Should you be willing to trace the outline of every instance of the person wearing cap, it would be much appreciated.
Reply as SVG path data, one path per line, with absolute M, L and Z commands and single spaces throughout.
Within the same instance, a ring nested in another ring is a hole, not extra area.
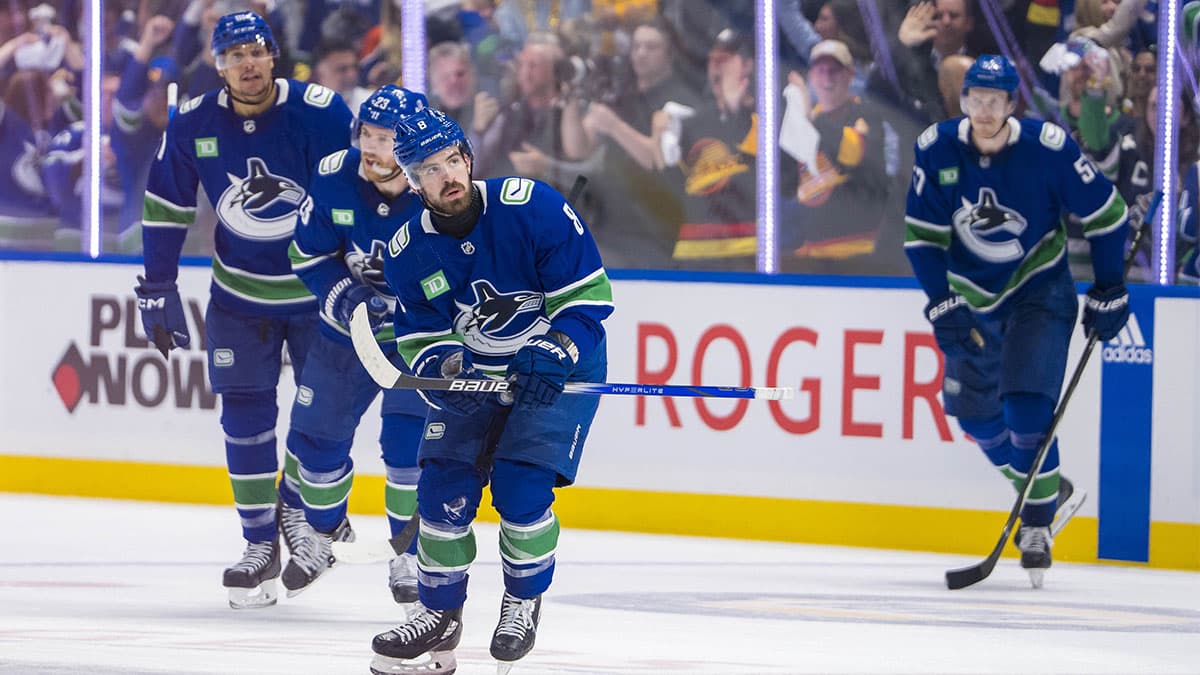
M 693 112 L 682 116 L 677 147 L 662 147 L 663 157 L 679 157 L 672 170 L 682 185 L 684 214 L 672 253 L 674 264 L 682 268 L 750 271 L 754 269 L 756 249 L 756 214 L 755 158 L 757 147 L 754 84 L 754 46 L 748 35 L 733 29 L 724 29 L 716 36 L 709 53 L 707 72 L 710 97 Z
M 264 607 L 276 603 L 275 582 L 281 572 L 279 536 L 292 552 L 307 533 L 301 480 L 294 457 L 284 461 L 285 478 L 276 482 L 280 464 L 275 435 L 278 414 L 277 391 L 285 343 L 296 377 L 302 374 L 308 350 L 318 334 L 318 301 L 293 271 L 288 250 L 306 189 L 322 157 L 350 146 L 351 113 L 339 95 L 326 87 L 273 76 L 280 45 L 264 18 L 246 10 L 219 17 L 212 32 L 211 53 L 224 86 L 186 101 L 170 120 L 155 153 L 144 196 L 142 233 L 145 274 L 135 288 L 145 334 L 166 359 L 171 349 L 192 348 L 191 328 L 176 282 L 183 245 L 196 220 L 198 196 L 201 186 L 217 216 L 204 341 L 212 391 L 220 396 L 225 456 L 245 546 L 242 558 L 224 571 L 223 581 L 234 609 Z
M 983 55 L 968 69 L 960 95 L 966 116 L 929 126 L 917 139 L 912 177 L 907 198 L 905 251 L 917 279 L 929 299 L 924 311 L 944 360 L 943 398 L 946 411 L 977 444 L 1002 477 L 1020 490 L 1033 472 L 1015 540 L 1032 585 L 1039 588 L 1051 563 L 1052 539 L 1082 502 L 1083 493 L 1060 476 L 1058 442 L 1048 437 L 1063 382 L 1078 307 L 1075 286 L 1067 264 L 1064 213 L 1077 214 L 1089 241 L 1096 282 L 1088 289 L 1081 319 L 1085 335 L 1103 342 L 1116 337 L 1131 314 L 1123 267 L 1128 208 L 1118 191 L 1084 154 L 1064 129 L 1050 122 L 1016 117 L 1013 95 L 1021 82 L 1014 65 L 1004 56 Z M 1044 461 L 1035 467 L 1035 459 L 1046 442 Z
M 785 268 L 822 273 L 851 271 L 846 261 L 874 253 L 882 215 L 889 196 L 889 180 L 884 165 L 883 120 L 878 111 L 850 92 L 856 69 L 847 44 L 837 40 L 824 40 L 814 45 L 809 57 L 808 84 L 816 99 L 808 116 L 819 138 L 814 165 L 799 161 L 794 197 L 799 207 L 792 220 L 784 223 L 788 254 L 782 262 Z

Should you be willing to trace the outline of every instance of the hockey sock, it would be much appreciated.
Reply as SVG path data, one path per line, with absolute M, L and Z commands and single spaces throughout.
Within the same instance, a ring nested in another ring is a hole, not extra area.
M 226 461 L 231 481 L 235 505 L 241 522 L 244 538 L 251 543 L 271 541 L 277 537 L 276 518 L 276 478 L 278 471 L 278 462 L 274 427 L 277 413 L 274 391 L 222 393 L 221 423 L 225 434 Z
M 1009 480 L 1013 481 L 1016 477 L 1011 467 L 1013 449 L 1009 430 L 1005 424 L 1002 416 L 998 415 L 994 418 L 985 420 L 978 419 L 960 418 L 959 424 L 963 431 L 973 438 L 993 465 Z
M 321 532 L 332 532 L 346 517 L 348 496 L 353 482 L 353 461 L 348 456 L 342 466 L 326 471 L 300 466 L 300 492 L 307 520 L 314 529 Z
M 1007 395 L 1004 400 L 1005 418 L 1010 429 L 1013 448 L 1012 468 L 1016 476 L 1014 483 L 1019 487 L 1030 470 L 1039 446 L 1045 438 L 1053 413 L 1054 402 L 1049 398 L 1038 394 L 1017 393 Z M 1056 438 L 1051 443 L 1044 461 L 1033 483 L 1031 491 L 1021 514 L 1022 523 L 1031 526 L 1047 526 L 1052 522 L 1055 510 L 1059 485 L 1059 454 Z
M 417 509 L 417 484 L 421 470 L 413 466 L 405 468 L 386 466 L 385 508 L 392 536 L 398 535 L 408 523 Z M 406 552 L 416 554 L 418 538 L 414 536 Z
M 541 594 L 550 586 L 555 568 L 555 554 L 559 532 L 559 523 L 551 508 L 558 475 L 554 470 L 531 464 L 498 458 L 493 465 L 491 487 L 494 505 L 501 516 L 500 551 L 506 591 L 519 598 L 531 598 Z
M 386 472 L 385 497 L 385 507 L 392 536 L 398 535 L 417 510 L 417 485 L 421 472 L 417 464 L 417 455 L 425 423 L 424 417 L 399 414 L 384 414 L 382 418 L 380 441 Z M 417 550 L 417 539 L 415 536 L 407 551 L 415 554 Z
M 284 503 L 293 508 L 302 508 L 303 504 L 300 494 L 299 462 L 295 455 L 289 449 L 285 449 L 283 474 L 280 480 L 278 488 L 279 494 Z
M 418 485 L 418 509 L 421 516 L 418 538 L 419 600 L 425 607 L 436 610 L 458 609 L 465 603 L 468 578 L 467 571 L 476 556 L 476 540 L 471 525 L 476 515 L 482 492 L 483 477 L 472 464 L 452 459 L 429 458 L 424 461 Z

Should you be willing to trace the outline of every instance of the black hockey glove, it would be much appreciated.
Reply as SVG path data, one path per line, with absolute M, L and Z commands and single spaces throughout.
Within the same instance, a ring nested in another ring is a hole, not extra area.
M 984 342 L 978 329 L 979 323 L 963 297 L 958 295 L 952 295 L 937 301 L 930 302 L 925 308 L 925 315 L 932 325 L 935 338 L 940 349 L 947 358 L 972 356 L 982 353 Z
M 151 282 L 138 275 L 138 286 L 134 288 L 137 298 L 137 302 L 145 334 L 166 359 L 171 348 L 187 348 L 190 343 L 190 335 L 181 301 L 175 281 Z
M 1087 292 L 1083 311 L 1082 324 L 1086 336 L 1094 330 L 1099 341 L 1104 342 L 1116 337 L 1128 320 L 1130 313 L 1129 296 L 1126 288 L 1123 284 L 1102 290 L 1093 284 Z
M 418 363 L 414 369 L 415 374 L 421 377 L 445 379 L 486 379 L 484 375 L 473 368 L 469 353 L 461 346 L 445 346 L 434 349 Z M 419 390 L 420 395 L 430 404 L 453 414 L 468 416 L 472 415 L 480 409 L 487 393 L 430 390 Z

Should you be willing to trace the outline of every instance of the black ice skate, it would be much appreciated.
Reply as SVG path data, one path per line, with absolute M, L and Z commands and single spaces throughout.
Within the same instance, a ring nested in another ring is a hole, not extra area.
M 455 672 L 457 665 L 453 650 L 458 646 L 461 636 L 461 607 L 451 610 L 430 610 L 418 602 L 404 623 L 373 638 L 372 646 L 375 655 L 370 668 L 375 675 L 385 675 L 419 673 L 430 675 L 449 675 Z
M 309 587 L 327 570 L 335 565 L 336 559 L 332 553 L 332 541 L 354 541 L 355 535 L 347 518 L 343 520 L 332 533 L 312 531 L 297 543 L 296 548 L 283 571 L 281 579 L 289 597 L 293 597 Z
M 1017 545 L 1021 552 L 1021 566 L 1028 571 L 1032 588 L 1042 588 L 1045 570 L 1051 567 L 1052 562 L 1051 555 L 1052 540 L 1049 527 L 1038 527 L 1028 526 L 1022 528 L 1018 533 Z
M 282 498 L 277 497 L 276 520 L 277 526 L 289 554 L 295 555 L 298 542 L 309 536 L 312 529 L 308 524 L 302 508 L 294 508 L 287 505 Z
M 229 605 L 234 609 L 260 608 L 276 604 L 277 598 L 275 581 L 280 575 L 280 562 L 278 540 L 268 542 L 248 543 L 241 560 L 224 570 L 223 585 L 229 589 Z
M 415 554 L 405 553 L 392 558 L 389 562 L 389 584 L 395 603 L 404 604 L 416 602 L 418 598 L 417 562 Z
M 540 617 L 541 595 L 528 599 L 517 598 L 506 591 L 502 600 L 500 619 L 492 638 L 490 653 L 498 662 L 497 671 L 498 675 L 506 675 L 511 668 L 514 662 L 526 656 L 534 646 L 536 631 Z

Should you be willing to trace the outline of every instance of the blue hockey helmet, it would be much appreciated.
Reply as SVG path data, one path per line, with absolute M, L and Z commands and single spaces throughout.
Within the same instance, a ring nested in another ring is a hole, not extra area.
M 234 46 L 250 43 L 260 44 L 267 48 L 274 58 L 279 54 L 278 45 L 269 26 L 262 17 L 252 11 L 242 11 L 224 15 L 218 19 L 212 33 L 211 50 L 214 57 L 219 57 L 228 49 Z
M 967 71 L 963 81 L 962 92 L 965 96 L 970 88 L 987 88 L 1003 90 L 1009 93 L 1011 99 L 1021 80 L 1016 69 L 1009 59 L 1001 55 L 986 54 L 977 58 Z
M 409 115 L 428 107 L 428 100 L 424 94 L 405 89 L 393 84 L 386 84 L 371 94 L 360 106 L 354 135 L 357 136 L 357 127 L 363 123 L 391 130 L 395 130 L 400 121 Z
M 470 144 L 458 123 L 441 111 L 431 107 L 426 107 L 402 119 L 396 126 L 394 153 L 397 163 L 407 171 L 432 155 L 447 148 L 457 146 L 461 149 L 464 155 L 471 155 Z

